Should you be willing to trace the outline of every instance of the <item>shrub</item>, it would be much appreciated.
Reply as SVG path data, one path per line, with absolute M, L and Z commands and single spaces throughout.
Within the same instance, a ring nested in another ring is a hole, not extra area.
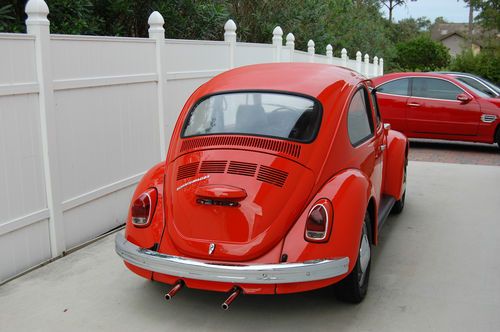
M 470 51 L 465 52 L 455 58 L 452 62 L 450 68 L 453 71 L 465 72 L 472 73 L 485 78 L 499 85 L 500 81 L 500 58 L 498 50 L 486 50 L 474 56 L 472 52 Z
M 450 56 L 446 47 L 439 43 L 432 40 L 426 35 L 422 35 L 406 42 L 398 43 L 396 46 L 396 67 L 402 68 L 403 70 L 420 71 L 431 71 L 446 67 L 447 67 L 450 61 Z

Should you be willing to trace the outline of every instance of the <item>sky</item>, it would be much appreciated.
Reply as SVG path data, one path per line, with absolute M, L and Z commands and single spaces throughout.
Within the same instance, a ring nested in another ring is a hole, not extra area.
M 433 21 L 437 17 L 441 16 L 450 22 L 459 22 L 463 23 L 468 22 L 468 9 L 463 0 L 417 0 L 415 2 L 408 0 L 406 5 L 397 6 L 393 11 L 393 16 L 395 21 L 402 19 L 413 17 L 414 18 L 425 16 Z M 388 12 L 384 5 L 386 16 L 388 18 Z

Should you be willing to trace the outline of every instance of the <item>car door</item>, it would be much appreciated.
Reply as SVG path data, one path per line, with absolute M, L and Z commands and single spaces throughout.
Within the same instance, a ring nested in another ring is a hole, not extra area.
M 399 79 L 392 80 L 378 86 L 376 90 L 378 103 L 383 122 L 391 124 L 391 128 L 404 133 L 407 129 L 406 118 L 406 109 L 409 96 L 409 86 L 410 78 L 401 78 Z
M 383 128 L 380 120 L 376 125 L 374 119 L 374 113 L 372 108 L 368 91 L 366 87 L 363 85 L 358 88 L 351 100 L 348 112 L 348 128 L 349 138 L 353 147 L 357 150 L 356 154 L 361 158 L 359 167 L 370 179 L 374 189 L 377 199 L 380 198 L 383 172 L 382 168 L 383 164 L 382 161 L 384 148 L 382 147 L 384 143 L 383 136 Z
M 480 107 L 477 101 L 467 92 L 457 85 L 447 80 L 441 78 L 421 77 L 413 77 L 411 81 L 411 95 L 407 101 L 407 123 L 409 131 L 419 134 L 442 135 L 458 137 L 461 136 L 473 136 L 477 134 L 480 117 Z M 457 100 L 458 94 L 464 94 L 470 97 L 469 101 L 465 102 Z

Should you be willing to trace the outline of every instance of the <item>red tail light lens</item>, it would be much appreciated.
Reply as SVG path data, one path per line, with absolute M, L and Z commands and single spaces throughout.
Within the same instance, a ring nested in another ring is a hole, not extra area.
M 306 241 L 319 243 L 323 242 L 327 242 L 329 239 L 333 222 L 333 210 L 332 203 L 327 199 L 319 199 L 313 206 L 310 211 L 306 222 L 305 237 Z
M 137 197 L 134 201 L 132 205 L 131 210 L 132 224 L 137 227 L 146 227 L 150 224 L 156 207 L 157 201 L 157 192 L 155 188 L 149 188 L 149 189 Z

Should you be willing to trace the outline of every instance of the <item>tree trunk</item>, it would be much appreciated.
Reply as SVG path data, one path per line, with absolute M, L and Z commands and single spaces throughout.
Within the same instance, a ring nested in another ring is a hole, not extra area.
M 474 2 L 475 1 L 471 0 L 469 2 L 469 9 L 468 28 L 468 36 L 469 46 L 472 50 L 473 36 L 473 20 Z
M 393 8 L 394 8 L 392 3 L 393 1 L 394 0 L 390 0 L 389 3 L 389 8 L 388 6 L 389 12 L 389 22 L 392 23 L 392 14 Z

